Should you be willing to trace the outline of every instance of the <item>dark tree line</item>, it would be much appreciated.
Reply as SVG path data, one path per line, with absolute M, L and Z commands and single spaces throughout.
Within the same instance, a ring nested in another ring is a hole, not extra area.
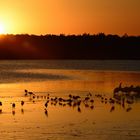
M 101 34 L 93 35 L 86 34 L 80 35 L 67 35 L 67 36 L 62 34 L 60 35 L 46 35 L 42 36 L 24 34 L 18 35 L 0 35 L 0 59 L 140 59 L 140 36 L 131 36 L 123 35 L 125 36 L 111 35 L 106 35 L 103 33 L 99 33 Z

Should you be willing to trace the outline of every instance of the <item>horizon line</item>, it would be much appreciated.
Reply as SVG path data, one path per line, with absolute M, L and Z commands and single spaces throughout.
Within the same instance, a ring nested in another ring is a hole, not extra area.
M 90 34 L 92 33 L 88 33 L 84 32 L 86 33 L 76 34 L 64 34 L 66 33 L 54 34 L 49 33 L 43 34 L 39 34 L 25 33 L 10 33 L 0 34 L 0 36 L 12 35 L 16 35 L 14 36 L 19 35 L 26 35 L 33 36 L 31 35 L 38 36 L 45 36 L 50 35 L 54 36 L 52 35 L 57 36 L 74 36 L 72 35 L 79 36 L 87 35 L 92 36 L 97 35 L 101 35 L 101 34 L 106 36 L 110 35 L 115 36 L 115 35 L 121 37 L 125 37 L 123 36 L 128 37 L 132 37 L 130 36 L 136 37 L 140 37 L 140 33 L 139 35 L 129 35 L 128 33 L 120 34 L 122 35 L 118 34 L 113 34 L 109 33 L 107 34 L 103 32 L 96 33 Z

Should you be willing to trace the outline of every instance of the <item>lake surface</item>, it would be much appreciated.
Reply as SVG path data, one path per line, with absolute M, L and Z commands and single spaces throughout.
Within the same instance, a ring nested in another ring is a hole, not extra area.
M 136 86 L 140 85 L 140 61 L 126 60 L 128 61 L 120 60 L 113 60 L 115 61 L 107 60 L 100 61 L 90 60 L 16 60 L 10 61 L 6 60 L 4 61 L 0 61 L 0 99 L 3 104 L 0 109 L 0 122 L 1 126 L 0 129 L 1 139 L 26 139 L 41 140 L 71 139 L 82 140 L 80 139 L 99 140 L 109 139 L 134 140 L 132 139 L 138 140 L 140 137 L 140 102 L 137 98 L 132 105 L 126 103 L 124 108 L 118 104 L 114 104 L 106 103 L 99 98 L 95 97 L 96 94 L 101 94 L 107 98 L 112 98 L 113 94 L 113 89 L 118 86 L 121 81 L 123 86 L 128 86 L 132 85 Z M 51 98 L 57 97 L 68 98 L 69 94 L 82 96 L 81 97 L 82 102 L 89 92 L 92 94 L 92 99 L 94 99 L 94 103 L 87 102 L 87 104 L 81 103 L 80 110 L 75 106 L 69 106 L 66 104 L 56 104 L 49 102 L 47 109 L 47 114 L 44 106 L 46 99 L 42 96 L 47 96 L 49 93 Z M 24 97 L 25 89 L 31 91 L 41 98 L 37 99 L 37 98 L 31 100 L 29 97 Z M 16 102 L 16 108 L 12 110 L 11 104 Z M 23 99 L 25 101 L 25 105 L 21 107 L 20 103 Z

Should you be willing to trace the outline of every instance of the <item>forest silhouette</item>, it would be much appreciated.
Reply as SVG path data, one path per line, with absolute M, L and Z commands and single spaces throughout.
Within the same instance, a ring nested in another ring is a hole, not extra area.
M 100 34 L 92 35 L 88 34 L 76 35 L 66 35 L 62 34 L 58 35 L 50 35 L 52 34 L 44 35 L 39 35 L 41 36 L 36 35 L 20 34 L 14 35 L 10 34 L 4 35 L 0 35 L 0 59 L 136 59 L 134 60 L 140 59 L 140 36 L 129 36 L 126 34 L 122 36 L 114 35 L 106 35 L 103 33 L 98 33 Z

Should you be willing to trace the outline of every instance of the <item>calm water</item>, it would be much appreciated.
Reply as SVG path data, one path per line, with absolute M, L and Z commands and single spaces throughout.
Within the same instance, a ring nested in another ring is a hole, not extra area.
M 94 92 L 98 92 L 112 94 L 113 88 L 117 86 L 121 81 L 125 85 L 140 85 L 140 61 L 95 61 L 91 60 L 87 61 L 83 60 L 82 61 L 74 60 L 73 61 L 69 60 L 63 60 L 33 61 L 28 60 L 26 61 L 0 61 L 0 95 L 5 96 L 12 95 L 10 96 L 21 95 L 24 89 L 28 89 L 37 92 L 53 92 L 53 93 L 57 92 L 56 94 L 64 92 L 87 92 L 91 91 Z
M 90 61 L 82 60 L 83 61 L 75 60 L 40 60 L 32 61 L 28 60 L 24 61 L 0 61 L 0 98 L 4 105 L 0 108 L 2 111 L 0 114 L 0 133 L 2 137 L 0 139 L 31 139 L 35 140 L 44 139 L 52 140 L 61 139 L 79 139 L 77 140 L 86 139 L 100 139 L 102 140 L 107 139 L 136 140 L 140 138 L 140 102 L 138 98 L 133 105 L 126 104 L 124 108 L 117 104 L 113 105 L 116 108 L 111 112 L 112 105 L 103 103 L 99 99 L 94 96 L 97 93 L 103 94 L 108 98 L 112 97 L 114 88 L 121 82 L 123 86 L 140 85 L 140 61 L 98 61 L 88 60 Z M 48 115 L 44 113 L 44 107 L 45 99 L 40 99 L 33 102 L 27 97 L 24 97 L 24 88 L 34 92 L 36 95 L 40 96 L 49 94 L 53 97 L 58 96 L 67 98 L 69 94 L 80 95 L 83 99 L 87 93 L 91 92 L 95 101 L 92 108 L 90 103 L 86 106 L 81 104 L 79 113 L 77 107 L 74 107 L 49 104 L 47 110 Z M 16 106 L 15 110 L 11 110 L 11 103 L 15 102 Z M 21 99 L 25 101 L 25 106 L 22 108 L 20 104 Z M 126 109 L 131 108 L 129 112 Z

